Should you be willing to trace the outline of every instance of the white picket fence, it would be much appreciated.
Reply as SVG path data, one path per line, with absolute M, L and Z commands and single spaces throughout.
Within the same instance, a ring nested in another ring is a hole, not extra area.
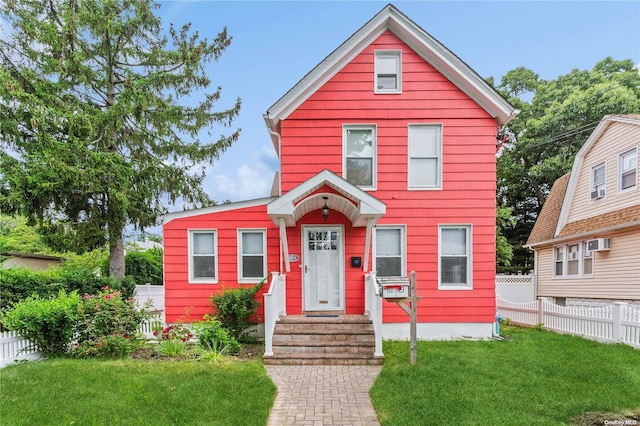
M 523 303 L 513 303 L 498 297 L 497 302 L 497 313 L 515 324 L 522 325 L 541 325 L 546 329 L 561 333 L 570 334 L 605 343 L 624 343 L 640 350 L 640 309 L 623 302 L 617 302 L 606 306 L 594 307 L 559 306 L 555 304 L 549 298 L 541 298 L 535 301 Z
M 42 354 L 32 344 L 29 340 L 21 336 L 16 332 L 0 332 L 0 369 L 17 361 L 26 360 L 36 360 L 42 358 Z M 141 324 L 139 331 L 145 338 L 150 339 L 154 338 L 153 332 L 156 327 L 163 325 L 163 311 L 154 311 L 150 318 Z

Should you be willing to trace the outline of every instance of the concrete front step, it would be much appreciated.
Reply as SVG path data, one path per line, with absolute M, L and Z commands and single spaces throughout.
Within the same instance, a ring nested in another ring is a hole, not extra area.
M 334 365 L 367 364 L 380 365 L 384 359 L 374 357 L 375 347 L 375 336 L 372 324 L 368 317 L 361 315 L 354 316 L 340 315 L 338 316 L 283 316 L 276 325 L 273 340 L 273 356 L 263 358 L 266 364 L 292 364 L 299 365 L 308 364 L 315 365 L 319 364 Z

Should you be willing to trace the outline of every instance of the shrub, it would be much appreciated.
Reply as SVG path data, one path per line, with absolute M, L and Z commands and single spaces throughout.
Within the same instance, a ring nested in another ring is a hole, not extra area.
M 34 271 L 23 268 L 18 269 L 0 269 L 0 306 L 0 310 L 7 308 L 17 302 L 25 299 L 30 296 L 38 296 L 44 299 L 48 299 L 57 295 L 60 290 L 65 290 L 66 288 L 60 279 L 58 272 L 52 269 L 44 271 Z
M 45 356 L 59 356 L 65 353 L 73 335 L 76 310 L 80 300 L 76 292 L 67 295 L 64 291 L 60 291 L 56 297 L 45 299 L 38 296 L 30 296 L 23 300 L 16 303 L 9 309 L 2 313 L 0 320 L 4 326 L 10 330 L 19 332 L 24 337 L 32 341 Z
M 144 251 L 136 251 L 128 252 L 125 257 L 125 275 L 131 278 L 136 282 L 140 284 L 163 285 L 163 253 L 161 248 L 155 248 Z
M 217 352 L 225 352 L 231 354 L 236 354 L 240 352 L 241 346 L 235 337 L 229 334 L 223 327 L 222 323 L 212 315 L 205 315 L 203 321 L 194 324 L 194 328 L 199 345 L 204 349 Z
M 77 344 L 73 347 L 72 354 L 79 357 L 88 356 L 119 357 L 127 355 L 136 348 L 140 340 L 138 330 L 141 322 L 149 317 L 149 312 L 143 309 L 138 311 L 133 300 L 129 299 L 123 299 L 122 294 L 118 291 L 106 287 L 96 295 L 85 294 L 77 310 L 77 320 L 74 328 Z
M 255 296 L 265 282 L 266 278 L 254 286 L 250 287 L 233 289 L 226 289 L 219 293 L 212 295 L 210 299 L 215 311 L 217 319 L 221 322 L 223 327 L 234 337 L 238 339 L 245 329 L 256 322 L 250 320 L 259 306 L 259 302 L 255 301 Z
M 157 343 L 155 350 L 156 353 L 163 356 L 173 358 L 184 358 L 188 356 L 187 349 L 187 343 L 179 339 L 170 339 L 166 340 L 163 340 Z
M 185 342 L 189 341 L 193 336 L 190 329 L 185 326 L 181 325 L 171 325 L 165 328 L 161 327 L 157 330 L 154 330 L 153 334 L 161 340 L 171 340 L 175 339 Z

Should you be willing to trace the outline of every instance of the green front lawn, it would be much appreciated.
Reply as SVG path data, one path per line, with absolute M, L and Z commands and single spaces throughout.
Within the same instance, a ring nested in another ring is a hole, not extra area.
M 109 361 L 58 359 L 13 366 L 0 370 L 0 393 L 1 397 L 0 424 L 5 425 L 152 425 L 156 426 L 167 425 L 265 425 L 277 391 L 260 361 L 232 362 L 216 365 L 205 362 L 120 360 Z
M 606 345 L 584 339 L 533 329 L 503 327 L 504 341 L 418 342 L 417 364 L 410 366 L 409 342 L 384 342 L 385 365 L 371 392 L 372 401 L 383 425 L 565 425 L 588 412 L 640 413 L 640 351 L 624 345 Z
M 383 426 L 398 425 L 565 425 L 588 412 L 640 413 L 640 351 L 623 345 L 605 345 L 582 339 L 531 329 L 504 327 L 505 341 L 419 342 L 417 365 L 409 365 L 409 342 L 384 342 L 385 365 L 371 392 L 372 400 Z M 205 362 L 121 360 L 111 361 L 58 359 L 11 366 L 0 370 L 0 425 L 102 425 L 107 424 L 140 425 L 265 425 L 277 391 L 259 360 L 213 364 Z M 614 419 L 608 414 L 601 419 Z

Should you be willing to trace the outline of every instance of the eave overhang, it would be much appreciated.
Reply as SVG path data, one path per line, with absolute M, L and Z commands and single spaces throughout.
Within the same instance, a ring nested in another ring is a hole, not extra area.
M 378 199 L 328 170 L 324 170 L 286 193 L 267 204 L 267 212 L 274 224 L 279 225 L 282 218 L 287 227 L 295 226 L 299 219 L 311 211 L 321 209 L 326 201 L 330 210 L 340 212 L 348 218 L 354 227 L 364 227 L 371 221 L 375 222 L 386 213 L 386 205 Z M 325 187 L 332 191 L 321 191 Z

